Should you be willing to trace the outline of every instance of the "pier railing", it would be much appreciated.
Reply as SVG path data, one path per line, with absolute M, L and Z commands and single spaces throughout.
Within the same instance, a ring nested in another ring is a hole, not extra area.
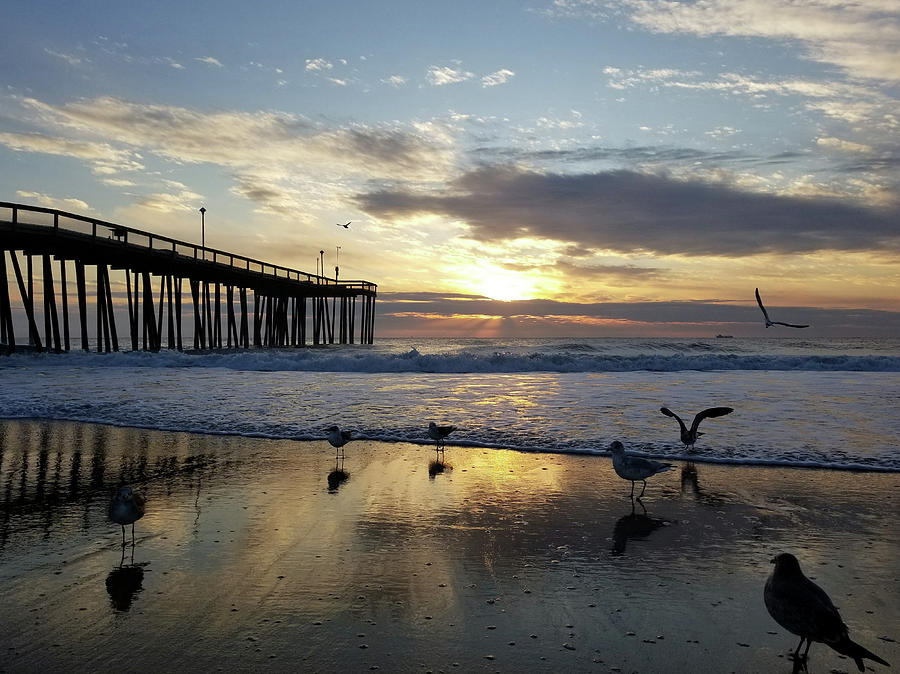
M 150 251 L 169 252 L 173 255 L 227 266 L 236 270 L 249 271 L 279 279 L 302 281 L 319 285 L 337 285 L 343 287 L 375 292 L 378 285 L 364 280 L 343 280 L 284 267 L 241 255 L 204 246 L 86 216 L 49 208 L 0 201 L 0 209 L 9 209 L 9 217 L 6 221 L 14 231 L 18 225 L 27 225 L 52 228 L 55 232 L 70 232 L 90 236 L 105 243 L 112 242 L 125 246 L 135 246 Z M 29 213 L 50 216 L 44 218 L 28 217 Z M 0 211 L 0 223 L 4 220 Z

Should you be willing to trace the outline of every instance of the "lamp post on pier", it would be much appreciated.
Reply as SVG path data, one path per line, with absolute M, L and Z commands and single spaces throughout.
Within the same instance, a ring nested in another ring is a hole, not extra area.
M 206 210 L 205 207 L 200 207 L 199 211 L 201 215 L 201 248 L 203 252 L 203 257 L 205 261 L 205 214 Z

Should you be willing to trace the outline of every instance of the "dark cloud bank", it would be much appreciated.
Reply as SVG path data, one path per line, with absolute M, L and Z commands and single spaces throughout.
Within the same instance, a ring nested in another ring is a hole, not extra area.
M 900 250 L 900 211 L 865 208 L 835 199 L 790 197 L 748 192 L 726 185 L 687 181 L 623 170 L 582 174 L 533 173 L 515 168 L 492 166 L 469 171 L 451 184 L 447 194 L 422 194 L 402 189 L 386 189 L 357 196 L 360 208 L 377 217 L 408 216 L 423 212 L 466 221 L 472 227 L 472 237 L 481 241 L 502 241 L 526 236 L 564 241 L 595 249 L 610 249 L 625 253 L 644 252 L 663 254 L 746 256 L 765 253 L 792 254 L 820 251 Z
M 614 302 L 576 303 L 539 299 L 512 301 L 499 301 L 472 295 L 431 293 L 379 293 L 378 309 L 379 334 L 429 334 L 428 323 L 435 324 L 434 336 L 446 333 L 445 319 L 461 316 L 495 316 L 504 321 L 509 336 L 528 334 L 536 336 L 594 336 L 656 334 L 665 335 L 683 334 L 712 336 L 720 332 L 742 336 L 758 336 L 804 338 L 833 337 L 893 337 L 900 333 L 900 312 L 850 308 L 770 307 L 783 319 L 811 325 L 809 329 L 767 328 L 751 294 L 745 305 L 735 304 L 735 300 L 662 302 Z M 599 326 L 593 323 L 577 324 L 579 317 L 626 322 L 618 327 Z M 562 317 L 562 321 L 544 321 L 545 317 Z M 527 325 L 528 331 L 520 330 Z

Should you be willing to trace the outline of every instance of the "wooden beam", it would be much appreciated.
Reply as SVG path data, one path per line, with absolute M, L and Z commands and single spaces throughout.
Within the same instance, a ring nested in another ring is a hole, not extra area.
M 33 305 L 33 298 L 28 292 L 27 288 L 24 281 L 17 257 L 14 251 L 10 251 L 10 255 L 27 318 L 29 325 L 30 344 L 35 346 L 39 352 L 42 348 L 38 331 L 34 316 Z

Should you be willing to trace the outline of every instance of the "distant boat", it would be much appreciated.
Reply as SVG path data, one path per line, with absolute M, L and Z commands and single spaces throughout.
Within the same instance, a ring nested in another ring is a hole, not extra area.
M 733 335 L 716 334 L 716 338 L 733 338 Z

